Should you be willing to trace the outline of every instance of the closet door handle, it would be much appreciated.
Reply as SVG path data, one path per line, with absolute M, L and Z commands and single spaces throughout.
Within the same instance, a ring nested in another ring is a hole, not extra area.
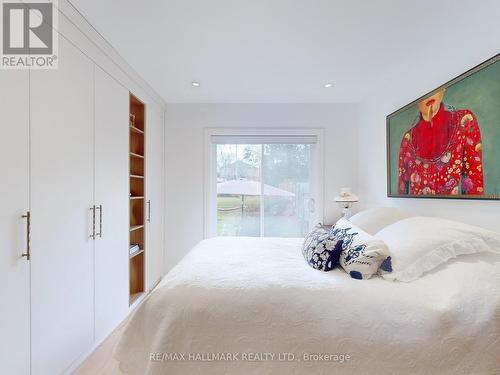
M 148 209 L 147 222 L 151 222 L 151 200 L 149 200 L 147 201 L 148 207 Z
M 96 217 L 96 207 L 94 204 L 90 209 L 92 212 L 92 234 L 88 237 L 95 240 L 96 236 L 95 228 L 96 226 L 96 221 L 95 223 Z
M 26 257 L 26 260 L 30 261 L 31 255 L 30 243 L 31 221 L 31 216 L 30 211 L 27 211 L 25 215 L 22 215 L 22 218 L 25 218 L 27 223 L 26 230 L 26 252 L 22 253 L 22 257 Z
M 94 235 L 96 236 L 98 235 L 101 239 L 102 237 L 103 230 L 102 232 L 103 224 L 103 207 L 104 206 L 100 205 L 95 208 L 99 210 L 99 232 Z

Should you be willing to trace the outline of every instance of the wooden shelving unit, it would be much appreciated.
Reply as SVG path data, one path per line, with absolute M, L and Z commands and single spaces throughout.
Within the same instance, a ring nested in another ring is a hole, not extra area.
M 131 152 L 130 151 L 130 156 L 136 158 L 144 159 L 144 156 L 142 155 Z
M 134 245 L 138 245 L 140 250 L 129 255 L 129 284 L 130 290 L 129 299 L 129 303 L 132 304 L 145 292 L 145 258 L 146 254 L 145 241 L 145 201 L 144 199 L 145 189 L 145 104 L 130 93 L 130 182 L 130 246 Z
M 136 226 L 131 226 L 130 228 L 130 232 L 137 231 L 135 230 L 143 229 L 144 227 L 144 225 L 134 225 Z
M 144 130 L 142 130 L 136 126 L 134 125 L 130 125 L 130 128 L 131 132 L 142 134 L 145 134 Z

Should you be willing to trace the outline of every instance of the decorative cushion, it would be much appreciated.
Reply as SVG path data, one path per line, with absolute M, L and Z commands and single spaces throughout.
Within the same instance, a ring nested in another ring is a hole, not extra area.
M 406 218 L 411 217 L 411 215 L 404 211 L 393 207 L 377 207 L 361 211 L 350 218 L 349 221 L 357 226 L 369 234 L 373 235 L 389 225 Z
M 329 271 L 335 268 L 338 264 L 342 243 L 338 243 L 338 241 L 333 238 L 329 230 L 324 229 L 320 223 L 305 237 L 302 248 L 302 252 L 304 257 L 310 266 L 316 269 L 324 271 Z
M 486 252 L 493 252 L 500 253 L 500 233 L 469 225 L 439 218 L 427 217 L 412 217 L 393 224 L 378 232 L 375 236 L 384 241 L 389 248 L 392 256 L 391 263 L 392 273 L 381 268 L 381 274 L 385 279 L 409 282 L 417 279 L 425 273 L 434 269 L 438 266 L 459 255 Z
M 384 242 L 370 235 L 346 219 L 341 218 L 332 229 L 331 233 L 334 239 L 342 242 L 342 250 L 339 261 L 344 270 L 353 278 L 358 279 L 368 279 L 377 272 L 380 266 L 388 259 L 390 260 L 388 249 Z

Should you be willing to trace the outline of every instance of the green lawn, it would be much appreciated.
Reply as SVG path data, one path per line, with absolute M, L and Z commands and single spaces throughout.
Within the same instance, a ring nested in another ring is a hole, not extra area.
M 219 196 L 217 199 L 217 207 L 224 209 L 232 208 L 241 207 L 242 199 L 238 196 Z M 258 210 L 260 206 L 260 198 L 257 196 L 245 196 L 245 204 L 247 207 L 247 209 L 254 210 Z
M 217 200 L 217 207 L 222 210 L 217 210 L 217 234 L 227 236 L 260 236 L 260 198 L 257 196 L 245 196 L 245 209 L 242 214 L 241 205 L 241 197 L 237 196 L 220 196 Z M 264 229 L 266 237 L 302 237 L 307 229 L 307 223 L 293 215 L 289 213 L 281 215 L 280 214 L 266 215 L 264 223 Z M 235 210 L 224 211 L 233 208 Z

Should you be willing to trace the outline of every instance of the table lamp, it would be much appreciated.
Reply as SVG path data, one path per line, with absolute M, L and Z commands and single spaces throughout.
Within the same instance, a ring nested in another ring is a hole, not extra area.
M 342 215 L 345 219 L 346 218 L 349 210 L 353 203 L 358 202 L 359 200 L 357 196 L 351 192 L 351 188 L 345 187 L 346 188 L 341 188 L 341 190 L 339 194 L 334 198 L 335 202 L 339 203 L 342 208 Z

